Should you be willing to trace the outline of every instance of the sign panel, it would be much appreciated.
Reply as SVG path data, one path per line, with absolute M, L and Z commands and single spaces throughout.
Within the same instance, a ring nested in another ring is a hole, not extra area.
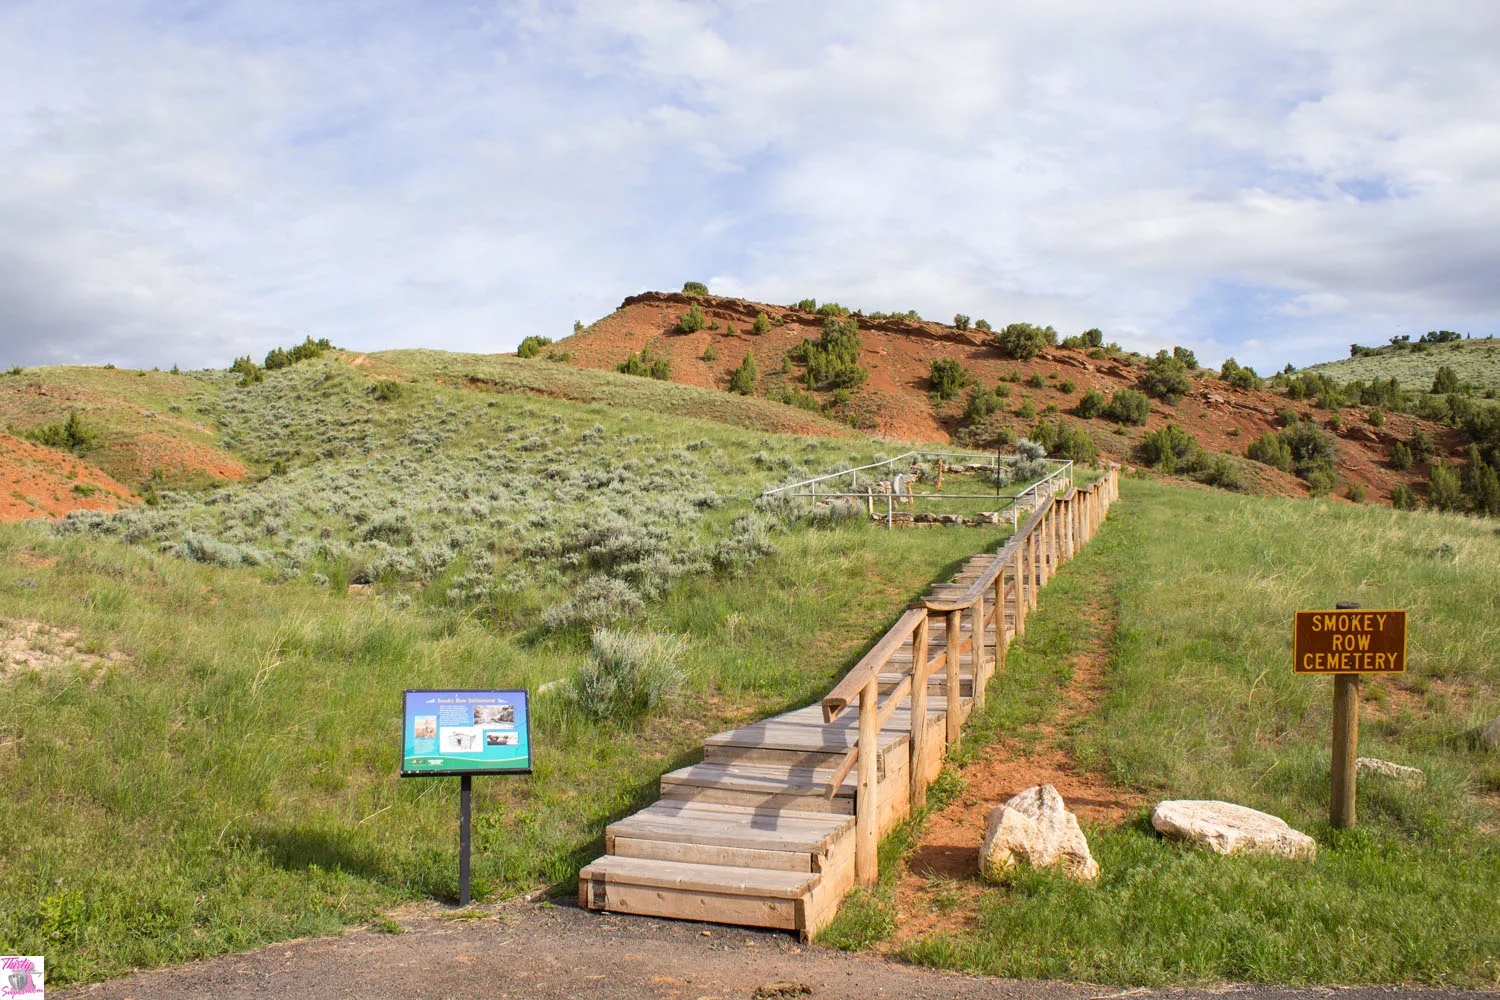
M 530 773 L 529 708 L 526 690 L 407 690 L 404 695 L 402 776 Z
M 1295 612 L 1294 671 L 1298 673 L 1321 674 L 1379 674 L 1404 673 L 1406 669 L 1406 612 L 1402 610 L 1360 610 L 1301 611 Z

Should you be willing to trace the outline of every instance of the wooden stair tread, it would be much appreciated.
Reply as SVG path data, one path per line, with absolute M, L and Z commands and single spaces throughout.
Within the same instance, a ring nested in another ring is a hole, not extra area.
M 606 836 L 751 849 L 813 853 L 823 851 L 852 828 L 854 818 L 840 814 L 799 812 L 751 807 L 728 807 L 734 811 L 699 807 L 694 803 L 664 800 L 608 826 Z
M 667 861 L 606 855 L 590 863 L 579 875 L 582 880 L 731 895 L 786 899 L 800 898 L 821 881 L 821 873 L 796 872 Z
M 727 763 L 704 762 L 675 770 L 661 777 L 663 785 L 668 784 L 773 794 L 802 795 L 824 795 L 835 768 L 808 768 L 739 762 Z M 851 776 L 844 779 L 834 794 L 839 798 L 853 798 L 858 782 Z
M 713 747 L 753 748 L 843 755 L 857 742 L 857 728 L 839 725 L 835 723 L 825 726 L 800 723 L 781 723 L 768 721 L 717 734 L 706 739 L 705 746 Z M 885 754 L 909 737 L 906 731 L 887 728 L 880 731 L 880 751 Z

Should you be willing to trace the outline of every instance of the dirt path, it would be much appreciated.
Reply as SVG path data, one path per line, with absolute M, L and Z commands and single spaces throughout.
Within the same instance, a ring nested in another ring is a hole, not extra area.
M 99 1000 L 193 1000 L 274 997 L 301 1000 L 410 1000 L 516 998 L 559 1000 L 565 998 L 713 1000 L 808 997 L 812 1000 L 849 1000 L 884 997 L 923 1000 L 1007 997 L 1022 1000 L 1091 1000 L 1158 995 L 1183 1000 L 1239 993 L 1253 1000 L 1265 997 L 1326 998 L 1331 991 L 1225 987 L 1151 992 L 1042 981 L 999 980 L 910 967 L 871 956 L 849 954 L 801 945 L 790 935 L 691 923 L 585 913 L 573 907 L 518 902 L 487 910 L 480 919 L 454 920 L 451 912 L 429 907 L 399 915 L 407 933 L 389 934 L 360 929 L 340 937 L 307 939 L 79 988 L 49 991 L 51 997 Z M 1364 989 L 1339 992 L 1346 1000 L 1382 1000 L 1415 991 Z M 1431 1000 L 1463 994 L 1426 991 Z
M 932 933 L 972 928 L 978 898 L 986 889 L 978 878 L 978 854 L 990 810 L 1024 789 L 1039 784 L 1052 784 L 1084 824 L 1114 825 L 1128 820 L 1145 802 L 1140 795 L 1079 767 L 1065 744 L 1067 731 L 1094 712 L 1106 692 L 1103 674 L 1115 621 L 1111 610 L 1095 602 L 1086 611 L 1089 637 L 1072 662 L 1072 677 L 1050 719 L 987 748 L 979 758 L 961 770 L 965 791 L 926 821 L 918 844 L 910 853 L 896 889 L 899 929 L 886 946 L 895 951 Z

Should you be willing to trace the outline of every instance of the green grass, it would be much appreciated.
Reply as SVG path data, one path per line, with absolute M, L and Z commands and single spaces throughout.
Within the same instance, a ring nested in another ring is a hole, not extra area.
M 121 654 L 108 664 L 82 658 L 1 680 L 0 774 L 11 808 L 28 821 L 0 826 L 0 938 L 10 950 L 49 955 L 56 982 L 79 982 L 371 921 L 400 901 L 456 895 L 456 782 L 399 779 L 400 690 L 411 687 L 529 687 L 571 675 L 589 647 L 586 630 L 542 627 L 538 612 L 563 596 L 593 556 L 538 543 L 620 504 L 682 514 L 664 543 L 674 550 L 721 543 L 765 481 L 877 454 L 875 442 L 774 436 L 661 412 L 420 384 L 393 403 L 373 404 L 349 370 L 310 361 L 242 389 L 215 375 L 192 376 L 199 404 L 251 462 L 286 461 L 287 473 L 202 495 L 164 491 L 162 508 L 80 523 L 59 534 L 42 525 L 0 526 L 0 586 L 8 618 L 76 629 L 83 652 Z M 858 518 L 832 527 L 771 527 L 772 552 L 719 566 L 710 559 L 668 574 L 651 562 L 651 600 L 620 626 L 685 635 L 687 684 L 676 701 L 635 723 L 589 721 L 563 693 L 539 698 L 534 713 L 535 774 L 476 781 L 474 891 L 484 900 L 545 886 L 570 892 L 579 867 L 602 852 L 603 826 L 655 798 L 659 774 L 698 758 L 705 734 L 816 700 L 928 584 L 1003 538 L 1008 528 L 887 532 Z M 418 549 L 466 528 L 480 532 L 431 577 L 384 577 L 365 597 L 344 592 L 326 554 L 297 561 L 305 546 L 357 542 L 358 527 L 392 506 L 409 510 L 412 537 L 389 544 Z M 187 529 L 265 556 L 262 565 L 231 568 L 173 555 Z M 574 475 L 623 470 L 630 475 L 589 485 Z M 716 505 L 682 505 L 682 497 L 717 492 Z M 535 451 L 506 447 L 534 436 L 547 440 Z M 480 586 L 471 549 L 487 553 Z M 482 466 L 492 448 L 504 448 L 495 470 Z
M 1383 347 L 1374 355 L 1348 358 L 1309 366 L 1308 371 L 1319 372 L 1341 382 L 1356 380 L 1369 381 L 1394 377 L 1408 391 L 1428 391 L 1440 366 L 1453 368 L 1461 381 L 1475 384 L 1482 391 L 1488 389 L 1500 391 L 1500 347 L 1492 337 L 1432 345 L 1420 352 Z
M 1052 873 L 1028 872 L 979 892 L 973 931 L 901 943 L 895 951 L 911 961 L 1006 976 L 1044 976 L 1133 985 L 1229 980 L 1289 983 L 1412 982 L 1477 986 L 1500 983 L 1500 925 L 1493 919 L 1500 888 L 1500 839 L 1496 833 L 1500 767 L 1474 740 L 1476 726 L 1500 713 L 1500 670 L 1492 656 L 1500 540 L 1486 524 L 1458 517 L 1302 501 L 1247 498 L 1129 479 L 1105 531 L 1051 583 L 956 761 L 983 752 L 995 733 L 1028 740 L 1068 680 L 1085 607 L 1102 604 L 1116 613 L 1107 696 L 1095 714 L 1064 735 L 1081 764 L 1156 798 L 1221 798 L 1273 812 L 1320 841 L 1316 862 L 1212 857 L 1157 838 L 1145 814 L 1119 827 L 1086 830 L 1103 872 L 1096 885 L 1078 885 Z M 1337 599 L 1410 610 L 1410 674 L 1366 683 L 1360 752 L 1426 769 L 1424 790 L 1366 778 L 1360 783 L 1360 827 L 1336 832 L 1326 823 L 1331 682 L 1291 674 L 1291 615 L 1298 608 L 1331 606 Z M 881 889 L 854 897 L 827 936 L 834 945 L 864 947 L 892 936 L 895 865 L 886 865 Z M 887 845 L 894 861 L 917 834 L 905 828 Z M 947 788 L 960 785 L 959 772 L 947 772 Z

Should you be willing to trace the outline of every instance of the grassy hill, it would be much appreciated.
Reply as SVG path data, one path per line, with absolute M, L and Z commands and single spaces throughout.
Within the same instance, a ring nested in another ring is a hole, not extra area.
M 1431 344 L 1407 343 L 1364 349 L 1361 355 L 1310 366 L 1304 370 L 1321 373 L 1340 382 L 1394 378 L 1408 391 L 1430 391 L 1440 366 L 1453 369 L 1461 382 L 1472 384 L 1482 392 L 1489 391 L 1500 392 L 1500 346 L 1493 337 Z
M 486 900 L 547 886 L 566 892 L 610 821 L 654 798 L 658 775 L 690 760 L 706 734 L 817 699 L 928 583 L 1004 537 L 1005 527 L 884 532 L 861 518 L 797 518 L 753 502 L 764 486 L 902 450 L 782 403 L 546 361 L 412 352 L 310 359 L 249 381 L 236 374 L 35 369 L 0 388 L 22 419 L 56 421 L 75 408 L 102 436 L 154 434 L 162 413 L 193 424 L 174 439 L 239 462 L 241 478 L 136 479 L 139 499 L 119 513 L 79 510 L 60 520 L 0 525 L 0 591 L 4 594 L 0 776 L 23 823 L 0 825 L 0 939 L 24 953 L 48 953 L 58 982 L 80 981 L 372 921 L 401 901 L 454 895 L 456 782 L 398 779 L 399 691 L 409 687 L 553 687 L 535 703 L 536 774 L 475 782 L 475 889 Z M 1089 896 L 1041 879 L 987 898 L 985 941 L 933 943 L 910 957 L 970 968 L 1153 982 L 1224 978 L 1488 983 L 1498 951 L 1492 929 L 1469 921 L 1472 900 L 1499 890 L 1495 761 L 1472 738 L 1473 727 L 1500 709 L 1489 649 L 1497 539 L 1483 523 L 1453 515 L 1247 496 L 1133 479 L 1107 530 L 1049 589 L 973 740 L 1038 724 L 1068 684 L 1080 622 L 1095 614 L 1074 601 L 1085 579 L 1104 589 L 1114 624 L 1102 706 L 1068 732 L 1080 768 L 1155 795 L 1228 795 L 1284 813 L 1325 841 L 1318 865 L 1290 884 L 1253 862 L 1213 865 L 1157 843 L 1137 824 L 1091 832 L 1114 880 Z M 1376 791 L 1359 836 L 1341 839 L 1317 827 L 1326 707 L 1312 680 L 1282 676 L 1287 608 L 1349 596 L 1413 609 L 1413 672 L 1374 691 L 1366 749 L 1429 768 L 1428 792 Z M 678 692 L 647 711 L 611 700 L 603 712 L 570 696 L 570 682 L 592 667 L 596 626 L 680 643 Z M 1327 974 L 1266 937 L 1290 914 L 1316 925 L 1315 942 L 1365 940 Z M 1154 886 L 1170 897 L 1175 933 L 1142 939 Z M 867 900 L 851 909 L 845 943 L 870 941 Z M 1221 947 L 1251 929 L 1262 962 Z M 1394 919 L 1416 912 L 1424 932 L 1401 937 Z M 1366 938 L 1350 933 L 1351 913 L 1375 927 Z

